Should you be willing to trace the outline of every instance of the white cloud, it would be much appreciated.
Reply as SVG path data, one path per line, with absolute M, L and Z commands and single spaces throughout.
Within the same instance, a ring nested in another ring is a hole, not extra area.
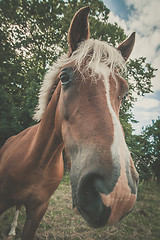
M 151 63 L 152 67 L 153 67 L 159 70 L 155 73 L 156 77 L 152 79 L 153 91 L 160 91 L 160 11 L 159 13 L 160 7 L 160 0 L 125 0 L 125 4 L 127 5 L 129 13 L 128 16 L 128 20 L 125 21 L 118 16 L 115 16 L 113 12 L 110 12 L 109 18 L 109 22 L 114 23 L 115 21 L 118 25 L 124 29 L 126 34 L 128 35 L 134 31 L 136 32 L 136 43 L 131 56 L 133 58 L 146 57 L 147 62 Z M 152 98 L 148 98 L 147 95 L 143 98 L 139 98 L 133 110 L 136 119 L 140 121 L 139 124 L 133 126 L 136 128 L 136 133 L 140 133 L 142 126 L 144 126 L 152 123 L 151 119 L 157 119 L 160 114 L 160 101 L 153 99 L 155 94 L 152 94 Z
M 131 9 L 132 5 L 134 7 L 134 11 L 132 11 L 132 13 L 130 17 L 130 21 L 132 28 L 134 25 L 137 31 L 139 28 L 139 32 L 147 35 L 151 31 L 152 31 L 154 27 L 160 28 L 159 22 L 160 18 L 159 12 L 160 6 L 160 1 L 158 0 L 140 0 L 142 1 L 136 0 L 125 0 L 125 2 L 129 9 Z
M 142 127 L 147 126 L 152 124 L 152 119 L 158 119 L 159 115 L 160 114 L 156 111 L 151 111 L 153 112 L 147 111 L 135 111 L 135 110 L 134 108 L 133 112 L 136 117 L 136 121 L 137 119 L 139 122 L 135 124 L 133 124 L 133 129 L 134 127 L 135 131 L 134 133 L 136 134 L 140 134 L 142 130 Z M 152 118 L 151 116 L 152 114 Z
M 135 107 L 140 108 L 147 110 L 152 110 L 152 109 L 160 107 L 160 103 L 159 100 L 155 99 L 145 98 L 141 98 L 136 104 L 135 102 Z
M 134 10 L 129 18 L 129 27 L 136 30 L 140 35 L 144 35 L 147 36 L 156 29 L 155 28 L 155 27 L 159 29 L 159 17 L 160 1 L 159 3 L 156 7 L 155 4 L 155 0 L 154 1 L 152 0 L 148 5 L 148 3 L 143 7 L 139 7 Z
M 128 34 L 128 31 L 126 23 L 123 19 L 120 19 L 120 17 L 116 15 L 116 17 L 112 11 L 109 13 L 109 22 L 113 24 L 115 23 L 119 23 L 118 24 L 123 30 L 124 28 L 125 33 Z
M 152 81 L 153 87 L 153 91 L 158 90 L 160 90 L 160 48 L 159 51 L 160 45 L 160 16 L 159 12 L 160 8 L 160 1 L 158 0 L 140 0 L 142 1 L 136 0 L 125 0 L 126 5 L 127 4 L 128 8 L 134 7 L 134 9 L 131 13 L 131 15 L 127 23 L 129 29 L 131 29 L 137 32 L 137 39 L 134 51 L 132 56 L 135 57 L 146 56 L 148 62 L 150 62 L 154 68 L 158 68 L 158 71 L 156 72 L 156 76 Z
M 143 122 L 145 122 L 145 125 L 150 123 L 152 119 L 151 119 L 150 115 L 151 117 L 151 112 L 149 111 L 139 111 L 141 112 L 137 112 L 137 116 L 138 114 L 140 118 L 142 121 L 141 117 L 142 119 L 143 117 Z M 157 112 L 158 111 L 153 111 L 152 114 L 154 119 L 157 119 L 159 115 Z
M 134 7 L 134 10 L 129 10 L 132 12 L 130 13 L 128 21 L 125 21 L 118 16 L 115 16 L 111 11 L 109 17 L 109 22 L 113 23 L 116 22 L 124 29 L 126 34 L 129 35 L 131 32 L 136 31 L 136 43 L 133 52 L 131 56 L 133 58 L 138 58 L 142 56 L 146 57 L 148 62 L 151 63 L 154 68 L 158 68 L 158 71 L 156 72 L 156 76 L 152 81 L 153 87 L 153 91 L 158 90 L 160 90 L 160 68 L 159 70 L 160 64 L 160 16 L 159 12 L 160 6 L 160 1 L 158 0 L 140 0 L 142 1 L 136 0 L 125 0 L 125 2 L 128 7 L 128 9 L 130 9 Z M 159 47 L 159 51 L 157 50 Z

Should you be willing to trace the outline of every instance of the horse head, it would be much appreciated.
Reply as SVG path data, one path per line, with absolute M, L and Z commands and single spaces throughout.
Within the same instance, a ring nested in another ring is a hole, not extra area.
M 119 118 L 119 113 L 121 101 L 128 90 L 128 83 L 118 73 L 117 68 L 121 69 L 125 68 L 125 62 L 128 58 L 134 45 L 135 37 L 134 33 L 116 49 L 103 42 L 97 40 L 89 39 L 89 27 L 88 22 L 89 6 L 79 10 L 74 17 L 70 26 L 68 38 L 70 49 L 69 55 L 70 59 L 69 63 L 62 69 L 59 75 L 61 82 L 61 93 L 59 103 L 59 112 L 62 126 L 61 130 L 65 148 L 71 162 L 71 173 L 70 173 L 72 189 L 73 206 L 76 212 L 78 211 L 89 224 L 94 227 L 100 227 L 107 224 L 110 225 L 117 223 L 120 219 L 131 211 L 136 201 L 138 175 L 134 166 L 130 153 L 126 144 L 122 127 Z
M 73 208 L 93 227 L 100 227 L 117 223 L 118 221 L 132 210 L 136 200 L 138 174 L 136 170 L 131 156 L 125 141 L 124 133 L 119 118 L 119 112 L 122 100 L 128 90 L 128 85 L 125 79 L 119 74 L 119 70 L 125 70 L 125 63 L 132 51 L 135 40 L 135 32 L 116 49 L 105 42 L 99 40 L 89 39 L 89 26 L 88 21 L 89 7 L 83 7 L 75 15 L 71 23 L 68 36 L 68 40 L 70 49 L 69 54 L 61 59 L 55 72 L 56 77 L 59 88 L 58 100 L 55 117 L 55 125 L 58 129 L 57 134 L 61 135 L 66 153 L 71 163 L 71 169 L 70 174 L 72 190 Z

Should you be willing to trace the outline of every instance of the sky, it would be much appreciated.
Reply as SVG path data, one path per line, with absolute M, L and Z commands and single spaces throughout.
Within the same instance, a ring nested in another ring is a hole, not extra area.
M 135 116 L 135 119 L 139 121 L 139 123 L 133 125 L 135 130 L 135 134 L 140 134 L 142 127 L 152 124 L 152 120 L 156 120 L 160 114 L 160 11 L 160 0 L 103 0 L 106 6 L 106 7 L 110 9 L 109 20 L 110 23 L 118 23 L 118 25 L 124 29 L 126 34 L 129 35 L 135 31 L 136 33 L 136 41 L 131 57 L 132 59 L 142 57 L 146 57 L 146 61 L 151 64 L 154 68 L 158 69 L 156 72 L 156 77 L 152 79 L 152 90 L 155 92 L 147 94 L 143 97 L 138 97 L 138 101 L 134 104 L 133 112 Z

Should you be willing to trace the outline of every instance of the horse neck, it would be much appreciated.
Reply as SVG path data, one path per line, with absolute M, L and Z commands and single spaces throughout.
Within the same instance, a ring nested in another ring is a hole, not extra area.
M 38 125 L 37 131 L 33 140 L 32 144 L 32 148 L 31 155 L 32 155 L 34 159 L 34 164 L 35 162 L 42 168 L 44 168 L 62 152 L 63 146 L 61 136 L 58 136 L 57 131 L 55 124 L 56 110 L 59 98 L 60 92 L 60 84 L 59 84 L 56 89 L 44 113 L 40 123 Z

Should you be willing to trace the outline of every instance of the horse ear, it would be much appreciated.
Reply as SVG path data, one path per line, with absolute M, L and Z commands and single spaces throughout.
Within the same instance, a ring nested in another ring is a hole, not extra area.
M 121 52 L 122 55 L 125 60 L 126 62 L 129 57 L 133 49 L 133 48 L 135 41 L 135 32 L 133 32 L 125 41 L 121 43 L 117 49 Z
M 70 26 L 68 36 L 68 41 L 70 49 L 70 54 L 71 56 L 72 52 L 76 50 L 78 46 L 78 45 L 81 41 L 86 40 L 89 38 L 89 28 L 88 17 L 90 9 L 90 7 L 83 7 L 77 12 L 73 18 L 71 23 Z

